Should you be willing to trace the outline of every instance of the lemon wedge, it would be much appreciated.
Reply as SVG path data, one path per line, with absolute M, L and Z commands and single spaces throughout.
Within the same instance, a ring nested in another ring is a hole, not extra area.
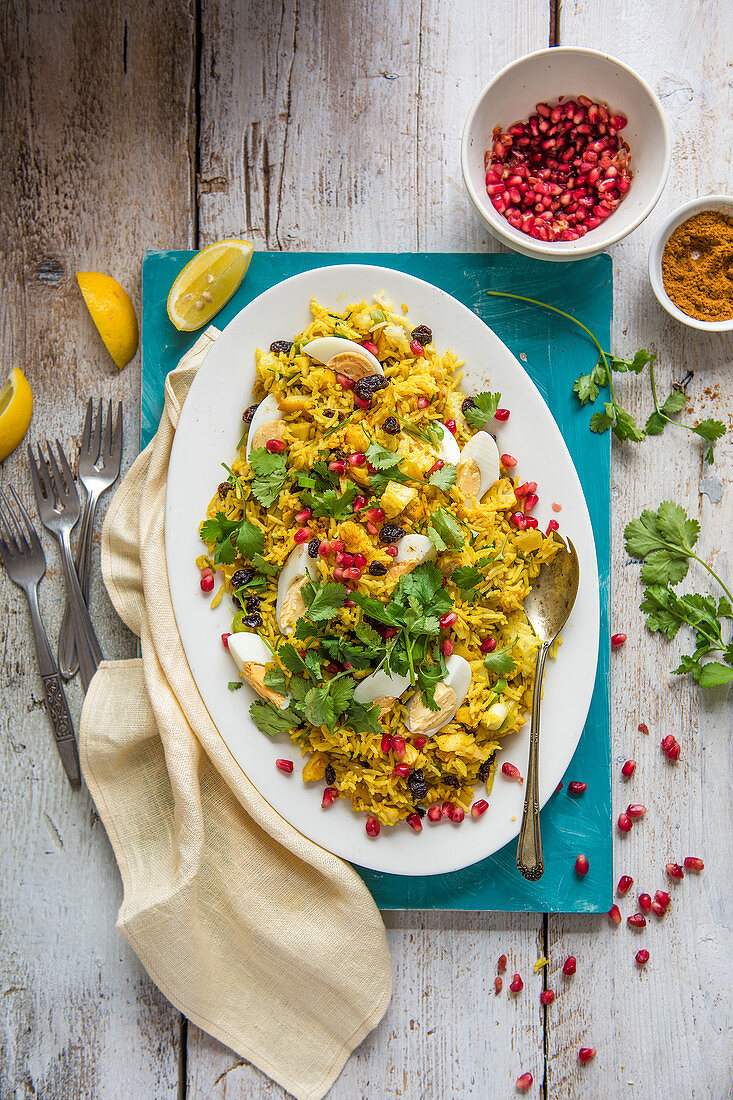
M 134 356 L 138 342 L 138 323 L 131 300 L 121 285 L 109 275 L 98 272 L 78 272 L 77 279 L 80 289 L 90 313 L 104 343 L 118 368 L 122 369 Z
M 250 264 L 254 246 L 251 242 L 237 239 L 228 239 L 208 245 L 189 261 L 176 278 L 168 295 L 167 308 L 169 318 L 176 328 L 182 331 L 194 331 L 210 321 L 229 300 L 239 286 Z
M 18 368 L 14 368 L 0 390 L 0 461 L 4 460 L 22 441 L 30 424 L 33 408 L 32 390 L 23 372 Z

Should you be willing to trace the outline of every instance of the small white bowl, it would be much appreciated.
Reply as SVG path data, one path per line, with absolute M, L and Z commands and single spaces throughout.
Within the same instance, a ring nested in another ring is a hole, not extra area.
M 662 256 L 668 240 L 676 228 L 695 215 L 705 211 L 714 211 L 723 213 L 733 217 L 733 197 L 722 195 L 711 195 L 687 202 L 676 210 L 662 223 L 652 243 L 649 254 L 649 276 L 653 291 L 662 307 L 675 319 L 690 327 L 703 331 L 720 332 L 733 331 L 733 317 L 720 321 L 704 321 L 690 316 L 681 310 L 674 304 L 665 291 L 662 275 Z
M 597 254 L 635 229 L 649 214 L 660 197 L 668 175 L 671 153 L 670 130 L 659 100 L 647 83 L 624 63 L 596 50 L 572 47 L 554 47 L 529 54 L 508 65 L 482 91 L 468 115 L 463 134 L 461 156 L 464 182 L 475 208 L 493 235 L 508 247 L 529 256 L 556 261 L 573 260 Z M 633 181 L 625 198 L 604 223 L 572 242 L 541 242 L 513 228 L 494 208 L 485 189 L 484 153 L 492 145 L 492 131 L 498 124 L 504 129 L 534 113 L 536 102 L 556 103 L 561 95 L 567 100 L 581 94 L 608 105 L 612 111 L 624 114 L 629 122 L 622 135 L 630 147 Z

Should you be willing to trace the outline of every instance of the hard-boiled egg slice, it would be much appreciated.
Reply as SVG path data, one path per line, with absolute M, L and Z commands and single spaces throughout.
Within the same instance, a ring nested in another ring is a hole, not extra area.
M 305 614 L 306 609 L 302 594 L 302 588 L 308 578 L 315 579 L 317 575 L 316 562 L 308 556 L 308 543 L 302 543 L 294 549 L 282 568 L 278 581 L 278 589 L 276 605 L 276 616 L 279 630 L 283 634 L 291 634 L 294 630 L 297 620 Z
M 264 684 L 264 678 L 268 666 L 274 663 L 272 654 L 258 634 L 249 632 L 235 632 L 228 637 L 228 650 L 241 676 L 261 697 L 281 708 L 285 708 L 288 703 L 287 698 Z
M 434 421 L 433 426 L 440 435 L 440 440 L 436 447 L 436 451 L 440 459 L 447 463 L 454 465 L 458 465 L 460 454 L 460 449 L 456 440 L 452 432 L 443 423 Z
M 437 732 L 452 720 L 465 699 L 471 682 L 471 669 L 469 663 L 463 658 L 455 654 L 446 660 L 447 677 L 436 685 L 434 697 L 438 710 L 430 710 L 425 703 L 421 692 L 417 692 L 412 696 L 407 705 L 406 727 L 414 734 L 431 735 Z
M 354 341 L 332 336 L 315 338 L 301 348 L 302 352 L 330 367 L 337 372 L 356 381 L 361 377 L 377 374 L 383 375 L 384 371 L 378 359 L 370 352 Z
M 501 702 L 497 702 L 488 708 L 488 710 L 483 721 L 489 730 L 498 730 L 503 724 L 509 713 L 509 708 Z
M 285 422 L 282 418 L 277 400 L 274 395 L 268 394 L 258 406 L 249 427 L 246 446 L 246 458 L 249 458 L 251 450 L 263 448 L 269 439 L 275 438 L 281 439 L 285 429 Z
M 365 705 L 376 704 L 380 709 L 380 717 L 389 710 L 395 702 L 410 685 L 410 676 L 390 675 L 380 670 L 368 676 L 357 685 L 354 695 L 356 701 Z
M 479 431 L 466 444 L 462 450 L 457 465 L 457 472 L 455 486 L 464 501 L 474 499 L 478 502 L 499 478 L 500 474 L 499 465 L 500 465 L 498 448 L 492 436 L 483 431 Z
M 397 581 L 401 577 L 411 571 L 422 562 L 434 559 L 436 555 L 436 550 L 429 538 L 426 536 L 415 533 L 405 534 L 398 544 L 398 553 L 388 571 L 389 578 L 393 581 Z

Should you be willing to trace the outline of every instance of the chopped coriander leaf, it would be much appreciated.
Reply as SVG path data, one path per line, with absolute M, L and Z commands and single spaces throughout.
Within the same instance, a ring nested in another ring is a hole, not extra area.
M 326 726 L 330 732 L 334 731 L 340 716 L 347 708 L 351 702 L 356 685 L 352 677 L 342 678 L 346 674 L 341 674 L 328 681 L 314 687 L 307 692 L 304 702 L 304 711 L 306 719 L 314 726 Z
M 515 638 L 508 646 L 503 649 L 487 654 L 484 658 L 484 665 L 487 670 L 494 673 L 498 676 L 504 677 L 511 674 L 516 668 L 516 663 L 510 655 L 510 652 L 515 646 L 517 639 Z
M 280 572 L 280 567 L 271 563 L 267 562 L 265 558 L 259 553 L 255 553 L 250 560 L 251 560 L 252 564 L 258 571 L 266 576 L 271 577 L 275 576 Z
M 266 669 L 264 680 L 265 686 L 277 692 L 282 695 L 286 695 L 288 685 L 286 677 L 283 670 L 276 666 Z
M 228 682 L 228 690 L 233 691 L 240 689 L 243 685 L 241 680 L 237 681 Z
M 354 630 L 357 637 L 362 644 L 367 647 L 372 647 L 375 651 L 383 646 L 383 642 L 377 631 L 362 620 L 355 625 Z
M 473 399 L 473 405 L 468 406 L 465 414 L 467 422 L 473 427 L 481 429 L 493 419 L 498 408 L 501 397 L 500 393 L 491 393 L 487 391 L 477 394 Z
M 321 493 L 312 492 L 307 490 L 302 493 L 301 498 L 305 506 L 311 508 L 315 517 L 320 518 L 330 517 L 336 519 L 342 519 L 352 511 L 352 503 L 360 491 L 354 482 L 349 482 L 343 494 L 332 488 L 327 489 Z
M 427 536 L 435 548 L 439 553 L 448 549 L 447 545 L 440 536 L 435 528 L 429 525 L 426 532 Z
M 366 452 L 366 460 L 379 471 L 391 470 L 399 465 L 402 460 L 402 456 L 383 447 L 378 443 L 371 441 Z
M 580 376 L 574 383 L 573 389 L 582 405 L 596 400 L 601 389 L 608 384 L 608 375 L 607 368 L 599 361 L 594 367 L 589 374 Z
M 284 709 L 278 708 L 266 701 L 254 701 L 249 708 L 250 717 L 260 731 L 272 737 L 278 734 L 287 732 L 300 724 L 300 719 L 290 707 Z
M 285 453 L 271 453 L 265 448 L 258 448 L 250 452 L 249 463 L 255 475 L 252 484 L 252 493 L 263 507 L 268 508 L 273 504 L 278 497 L 288 478 L 287 465 L 287 457 Z
M 243 518 L 236 536 L 235 542 L 238 553 L 242 557 L 251 560 L 254 555 L 261 555 L 265 542 L 265 532 L 255 524 Z
M 456 466 L 451 464 L 445 464 L 442 468 L 429 475 L 427 480 L 430 485 L 443 491 L 447 491 L 455 484 L 457 471 Z
M 460 550 L 464 545 L 464 539 L 463 532 L 459 524 L 451 513 L 441 507 L 432 514 L 432 525 L 442 541 L 449 546 Z
M 312 582 L 303 586 L 303 595 L 307 606 L 308 618 L 314 622 L 327 621 L 335 617 L 343 605 L 346 597 L 346 586 L 340 583 L 332 582 L 325 582 L 316 588 Z
M 456 568 L 451 574 L 450 578 L 457 587 L 463 591 L 467 591 L 474 588 L 479 585 L 484 578 L 480 569 L 475 566 L 466 565 Z
M 379 720 L 380 708 L 376 705 L 365 705 L 352 700 L 346 712 L 344 724 L 353 729 L 355 733 L 373 734 L 378 735 L 382 733 L 382 728 Z

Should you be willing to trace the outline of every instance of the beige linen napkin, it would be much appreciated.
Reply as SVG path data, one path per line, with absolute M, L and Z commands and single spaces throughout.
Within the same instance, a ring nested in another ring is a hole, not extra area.
M 317 1100 L 327 1092 L 350 1054 L 384 1014 L 391 995 L 391 963 L 382 919 L 366 887 L 350 866 L 304 838 L 263 800 L 230 754 L 210 718 L 188 668 L 172 611 L 164 548 L 164 510 L 168 461 L 180 409 L 197 370 L 219 333 L 211 327 L 166 380 L 164 413 L 156 436 L 132 466 L 112 501 L 103 529 L 102 564 L 105 583 L 120 618 L 141 638 L 141 659 L 102 663 L 90 686 L 82 716 L 79 747 L 84 776 L 111 841 L 121 872 L 125 892 L 117 924 L 162 992 L 188 1018 L 264 1071 L 297 1097 Z

